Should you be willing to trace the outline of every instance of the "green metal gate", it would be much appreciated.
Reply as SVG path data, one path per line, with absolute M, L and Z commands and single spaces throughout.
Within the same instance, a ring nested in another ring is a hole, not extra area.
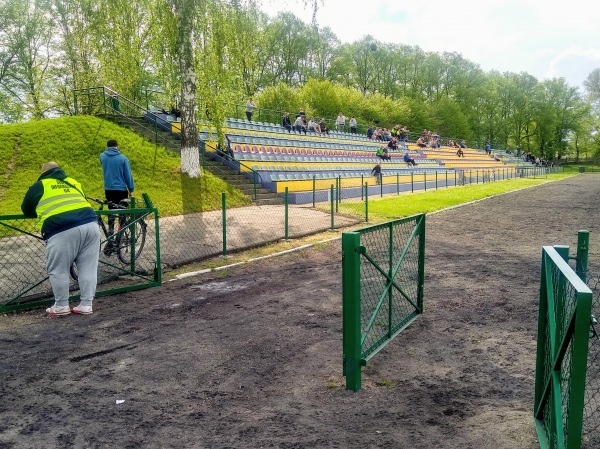
M 582 440 L 582 428 L 592 301 L 592 292 L 568 264 L 569 256 L 569 248 L 565 246 L 544 246 L 542 258 L 535 387 L 534 416 L 540 447 L 544 449 L 580 449 Z
M 361 367 L 415 319 L 423 310 L 424 265 L 425 253 L 425 213 L 344 233 L 342 239 L 343 327 L 343 371 L 346 378 L 346 388 L 357 392 L 361 387 Z
M 20 215 L 0 215 L 0 313 L 39 307 L 52 304 L 53 296 L 45 265 L 45 244 L 38 231 L 35 219 L 30 219 Z M 106 222 L 108 215 L 120 215 L 125 214 L 131 217 L 131 221 L 129 234 L 133 237 L 139 222 L 144 221 L 144 246 L 140 254 L 134 254 L 134 244 L 127 264 L 114 253 L 110 255 L 100 254 L 96 297 L 161 285 L 161 275 L 158 210 L 154 207 L 149 197 L 144 192 L 142 196 L 145 203 L 143 207 L 136 207 L 124 210 L 97 210 L 96 214 Z M 77 280 L 71 280 L 71 302 L 79 298 Z M 101 242 L 105 243 L 109 236 L 101 234 Z

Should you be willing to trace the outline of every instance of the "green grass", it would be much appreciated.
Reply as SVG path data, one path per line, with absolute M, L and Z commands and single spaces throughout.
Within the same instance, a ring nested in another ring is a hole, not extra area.
M 38 179 L 43 162 L 55 160 L 69 175 L 81 183 L 86 194 L 92 197 L 103 198 L 104 194 L 99 154 L 105 150 L 107 140 L 115 139 L 119 142 L 121 151 L 129 158 L 135 182 L 136 193 L 139 199 L 142 193 L 147 192 L 162 216 L 176 215 L 184 213 L 221 209 L 221 192 L 227 192 L 227 207 L 234 207 L 251 203 L 250 199 L 221 180 L 206 172 L 200 179 L 193 180 L 180 173 L 180 161 L 179 156 L 151 143 L 134 133 L 108 121 L 88 116 L 77 116 L 9 125 L 0 125 L 0 164 L 6 168 L 4 176 L 0 178 L 0 214 L 21 214 L 20 205 L 28 187 Z
M 398 196 L 387 196 L 382 198 L 378 196 L 370 196 L 368 204 L 369 212 L 369 222 L 375 222 L 401 218 L 420 213 L 428 213 L 465 203 L 508 192 L 572 176 L 573 172 L 563 174 L 554 174 L 538 178 L 520 178 L 511 180 L 438 189 L 425 192 L 405 193 Z M 365 202 L 348 202 L 340 203 L 340 212 L 348 212 L 354 215 L 365 215 Z

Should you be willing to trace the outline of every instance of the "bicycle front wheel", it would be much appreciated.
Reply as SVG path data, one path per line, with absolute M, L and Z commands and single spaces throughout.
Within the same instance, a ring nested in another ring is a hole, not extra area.
M 143 221 L 138 221 L 133 225 L 129 224 L 119 233 L 117 251 L 118 259 L 124 264 L 130 264 L 132 260 L 132 227 L 135 231 L 135 236 L 133 240 L 135 251 L 134 259 L 138 260 L 144 247 L 147 229 L 147 224 Z

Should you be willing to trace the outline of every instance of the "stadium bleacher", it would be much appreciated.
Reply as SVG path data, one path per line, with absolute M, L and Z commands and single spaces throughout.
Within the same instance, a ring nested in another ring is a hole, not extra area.
M 336 179 L 343 179 L 341 197 L 361 197 L 361 189 L 365 182 L 375 184 L 371 171 L 378 162 L 382 163 L 382 185 L 376 188 L 386 192 L 397 192 L 403 184 L 403 190 L 414 187 L 415 180 L 425 188 L 431 183 L 456 186 L 457 173 L 480 177 L 478 171 L 498 171 L 519 166 L 523 163 L 507 157 L 492 158 L 480 149 L 464 148 L 464 157 L 457 157 L 456 148 L 420 148 L 413 144 L 402 146 L 396 151 L 390 151 L 391 160 L 383 160 L 375 154 L 379 147 L 386 146 L 388 142 L 372 141 L 365 136 L 330 130 L 327 135 L 291 132 L 277 124 L 228 118 L 224 130 L 230 145 L 229 152 L 217 151 L 216 130 L 208 123 L 199 125 L 199 139 L 203 142 L 206 155 L 239 172 L 251 179 L 256 178 L 261 185 L 273 192 L 282 193 L 287 189 L 292 203 L 311 202 L 313 189 L 321 193 L 317 196 L 324 200 Z M 178 137 L 181 125 L 167 114 L 147 113 L 145 119 Z M 405 151 L 416 161 L 417 166 L 409 166 L 402 160 Z

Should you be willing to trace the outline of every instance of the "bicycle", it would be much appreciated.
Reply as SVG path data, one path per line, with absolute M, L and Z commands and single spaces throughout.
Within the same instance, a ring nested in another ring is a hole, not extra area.
M 127 265 L 132 263 L 132 227 L 136 233 L 133 239 L 134 256 L 133 262 L 140 257 L 145 244 L 147 230 L 147 226 L 143 219 L 148 214 L 143 214 L 139 216 L 133 216 L 130 214 L 114 214 L 120 216 L 115 221 L 114 233 L 110 234 L 108 227 L 102 218 L 103 214 L 98 214 L 98 222 L 103 240 L 101 237 L 100 256 L 110 257 L 116 253 L 117 257 L 122 263 Z M 103 210 L 106 205 L 112 210 L 125 210 L 129 209 L 130 203 L 129 199 L 122 200 L 117 204 L 108 201 L 87 197 L 85 198 L 101 205 L 99 210 Z M 71 276 L 74 280 L 78 279 L 76 264 L 73 264 L 70 269 Z

